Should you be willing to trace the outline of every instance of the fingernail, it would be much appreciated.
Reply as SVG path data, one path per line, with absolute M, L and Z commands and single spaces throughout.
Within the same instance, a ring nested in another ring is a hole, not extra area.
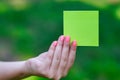
M 65 39 L 66 42 L 70 42 L 70 37 L 68 36 L 66 36 Z
M 54 41 L 53 46 L 57 46 L 57 41 Z
M 64 36 L 61 36 L 60 39 L 62 42 L 64 40 Z
M 73 50 L 76 50 L 77 44 L 78 43 L 74 40 L 72 44 L 73 48 L 72 46 Z
M 76 48 L 77 44 L 76 40 L 74 40 L 72 45 L 73 45 L 74 48 L 75 46 Z

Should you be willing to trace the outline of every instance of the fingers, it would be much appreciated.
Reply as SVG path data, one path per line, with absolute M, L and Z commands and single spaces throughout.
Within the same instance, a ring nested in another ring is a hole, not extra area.
M 58 68 L 60 61 L 62 50 L 63 43 L 64 39 L 64 36 L 60 36 L 59 40 L 58 38 L 58 43 L 56 47 L 56 51 L 55 49 L 53 60 L 50 68 L 51 77 L 52 77 L 57 73 L 55 72 L 59 69 Z
M 48 51 L 47 57 L 48 55 L 49 60 L 52 60 L 55 50 L 55 49 L 57 45 L 57 41 L 54 41 L 51 45 Z
M 69 55 L 67 64 L 65 70 L 63 72 L 63 76 L 66 76 L 69 70 L 72 66 L 74 62 L 76 54 L 76 50 L 77 42 L 75 41 L 73 41 L 71 46 Z
M 57 41 L 54 41 L 51 45 L 48 51 L 49 52 L 45 52 L 39 55 L 37 58 L 37 59 L 41 58 L 40 59 L 42 58 L 45 59 L 47 55 L 48 57 L 48 59 L 52 59 L 53 54 L 55 50 L 57 43 Z
M 49 69 L 52 63 L 53 58 L 56 46 L 57 46 L 57 41 L 54 41 L 51 45 L 48 51 L 47 58 L 48 56 L 48 60 L 49 64 L 48 62 L 49 67 Z
M 59 66 L 58 71 L 56 75 L 56 80 L 59 80 L 62 76 L 64 74 L 62 74 L 64 71 L 67 64 L 69 52 L 70 41 L 70 37 L 68 36 L 66 36 L 64 42 L 62 53 L 61 60 Z

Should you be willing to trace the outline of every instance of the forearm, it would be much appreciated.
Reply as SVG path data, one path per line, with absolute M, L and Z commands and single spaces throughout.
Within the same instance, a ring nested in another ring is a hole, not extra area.
M 30 75 L 26 73 L 25 65 L 25 61 L 20 61 L 22 62 L 0 62 L 0 80 L 16 80 L 21 79 L 28 76 Z

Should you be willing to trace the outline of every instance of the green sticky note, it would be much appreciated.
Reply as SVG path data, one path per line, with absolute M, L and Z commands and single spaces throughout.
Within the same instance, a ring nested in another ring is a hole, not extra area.
M 64 35 L 69 35 L 71 38 L 71 40 L 77 40 L 78 47 L 79 46 L 99 46 L 99 11 L 65 11 L 63 12 L 64 16 L 63 18 L 64 20 Z

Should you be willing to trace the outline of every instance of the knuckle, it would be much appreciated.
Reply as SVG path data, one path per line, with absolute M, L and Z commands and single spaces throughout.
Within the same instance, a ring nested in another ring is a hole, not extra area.
M 65 41 L 64 46 L 69 47 L 69 43 L 66 43 Z
M 56 49 L 57 51 L 57 53 L 61 53 L 62 47 L 62 45 L 58 45 L 58 48 Z
M 65 65 L 62 65 L 61 67 L 62 71 L 65 67 Z
M 67 60 L 66 56 L 64 59 L 63 57 L 63 61 L 66 62 Z
M 60 46 L 61 47 L 63 43 L 60 41 L 58 42 L 58 46 Z
M 58 61 L 59 63 L 60 58 L 58 55 L 56 58 L 57 63 Z

